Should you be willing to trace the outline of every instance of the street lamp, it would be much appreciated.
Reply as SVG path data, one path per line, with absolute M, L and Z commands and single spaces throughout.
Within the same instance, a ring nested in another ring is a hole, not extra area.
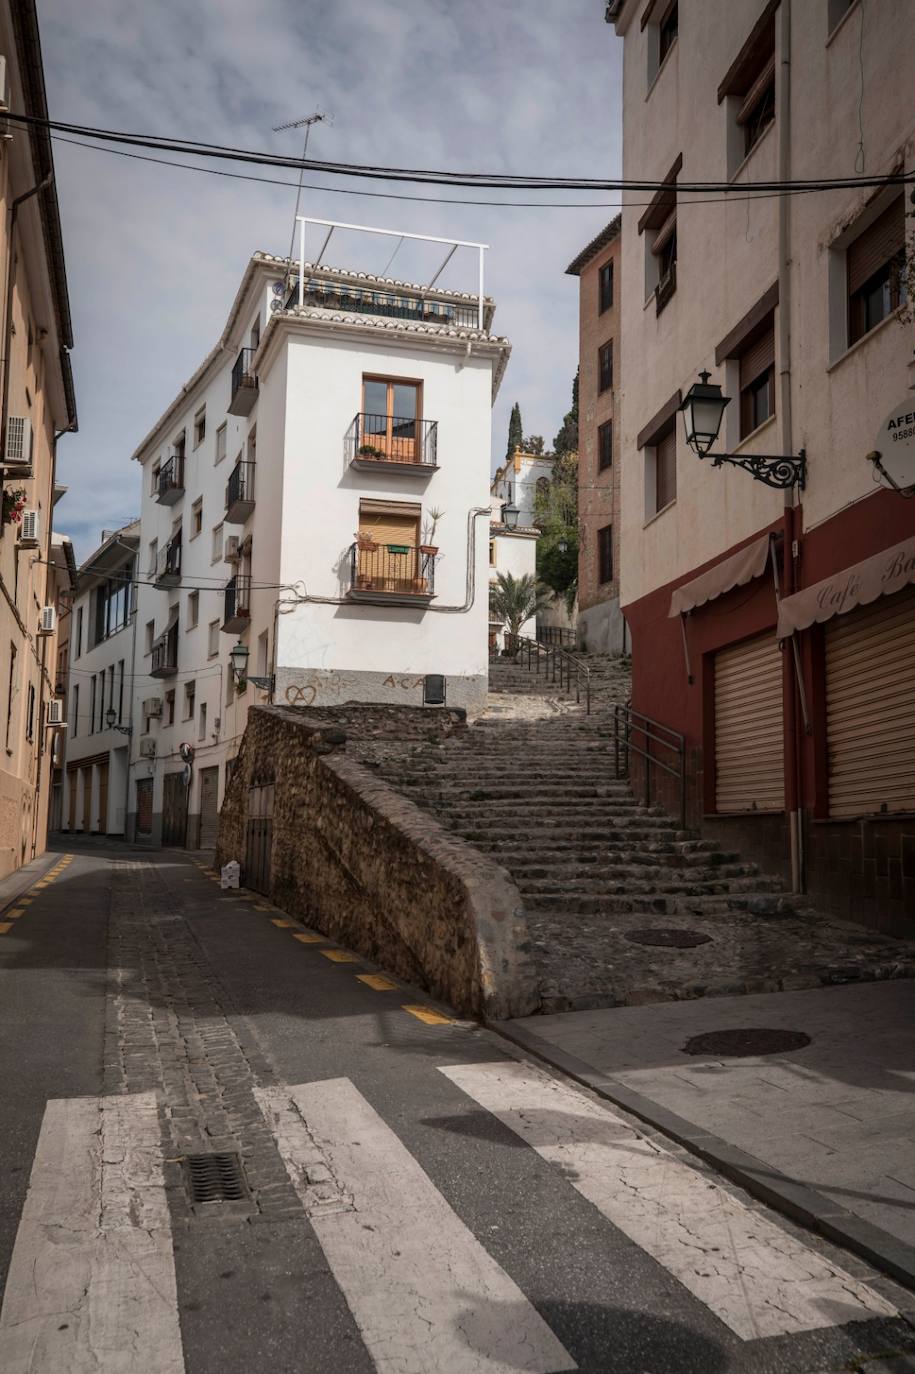
M 520 514 L 519 508 L 511 502 L 502 505 L 501 512 L 501 519 L 503 524 L 507 530 L 512 531 L 517 528 Z
M 569 547 L 568 542 L 565 538 L 560 538 L 557 542 L 557 548 L 560 553 L 563 554 L 567 553 Z
M 114 730 L 129 736 L 133 734 L 131 726 L 124 726 L 116 723 L 117 719 L 117 713 L 113 707 L 109 707 L 106 713 L 106 723 L 109 730 Z
M 718 435 L 724 410 L 732 398 L 723 395 L 720 386 L 709 382 L 709 371 L 700 371 L 699 382 L 693 384 L 678 408 L 683 415 L 686 441 L 700 459 L 710 455 L 714 467 L 727 463 L 743 469 L 756 479 L 773 488 L 786 489 L 796 485 L 803 491 L 806 483 L 806 452 L 802 448 L 797 456 L 748 454 L 709 453 Z
M 249 648 L 239 640 L 230 651 L 230 659 L 231 669 L 236 683 L 240 688 L 247 680 L 246 671 L 249 654 Z

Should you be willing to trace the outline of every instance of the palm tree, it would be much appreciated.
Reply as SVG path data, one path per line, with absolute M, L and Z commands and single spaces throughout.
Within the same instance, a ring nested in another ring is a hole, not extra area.
M 525 622 L 546 607 L 550 599 L 548 591 L 529 573 L 517 578 L 510 573 L 496 573 L 496 580 L 490 587 L 490 612 L 493 618 L 502 621 L 505 626 L 506 640 L 510 642 L 518 637 Z

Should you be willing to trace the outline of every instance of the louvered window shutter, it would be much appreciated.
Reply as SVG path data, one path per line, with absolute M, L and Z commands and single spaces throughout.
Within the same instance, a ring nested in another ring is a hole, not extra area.
M 764 333 L 754 342 L 747 347 L 740 357 L 740 389 L 744 388 L 757 379 L 766 369 L 774 364 L 775 354 L 774 326 L 770 323 Z
M 715 729 L 716 807 L 719 812 L 780 811 L 784 808 L 784 764 L 781 655 L 774 630 L 745 642 L 718 652 L 715 657 Z
M 849 294 L 853 295 L 877 272 L 903 250 L 905 239 L 904 201 L 901 195 L 856 239 L 850 244 L 847 251 L 848 285 Z

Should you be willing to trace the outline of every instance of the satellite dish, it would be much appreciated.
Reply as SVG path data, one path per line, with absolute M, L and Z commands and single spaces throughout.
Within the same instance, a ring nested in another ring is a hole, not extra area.
M 877 433 L 875 449 L 868 457 L 884 485 L 901 492 L 915 487 L 915 402 L 909 400 L 896 407 L 889 415 Z

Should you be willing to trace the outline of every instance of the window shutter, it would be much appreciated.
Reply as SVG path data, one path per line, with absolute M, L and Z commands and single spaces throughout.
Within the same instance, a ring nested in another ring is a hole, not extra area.
M 848 283 L 849 294 L 854 294 L 881 268 L 904 249 L 904 198 L 900 196 L 866 229 L 849 246 L 847 251 Z
M 743 125 L 750 119 L 760 98 L 775 76 L 775 57 L 773 53 L 745 95 L 737 115 L 737 125 Z
M 676 228 L 676 206 L 666 218 L 658 229 L 652 244 L 652 253 L 659 255 L 671 238 Z
M 784 806 L 782 683 L 781 655 L 774 634 L 770 632 L 718 652 L 715 656 L 715 730 L 716 808 L 718 812 L 781 811 Z
M 675 428 L 668 431 L 658 442 L 656 448 L 656 510 L 661 510 L 676 497 L 676 432 Z
M 747 346 L 740 356 L 740 370 L 739 385 L 742 390 L 755 380 L 768 368 L 774 365 L 775 357 L 774 326 L 770 323 L 764 332 L 753 342 Z

